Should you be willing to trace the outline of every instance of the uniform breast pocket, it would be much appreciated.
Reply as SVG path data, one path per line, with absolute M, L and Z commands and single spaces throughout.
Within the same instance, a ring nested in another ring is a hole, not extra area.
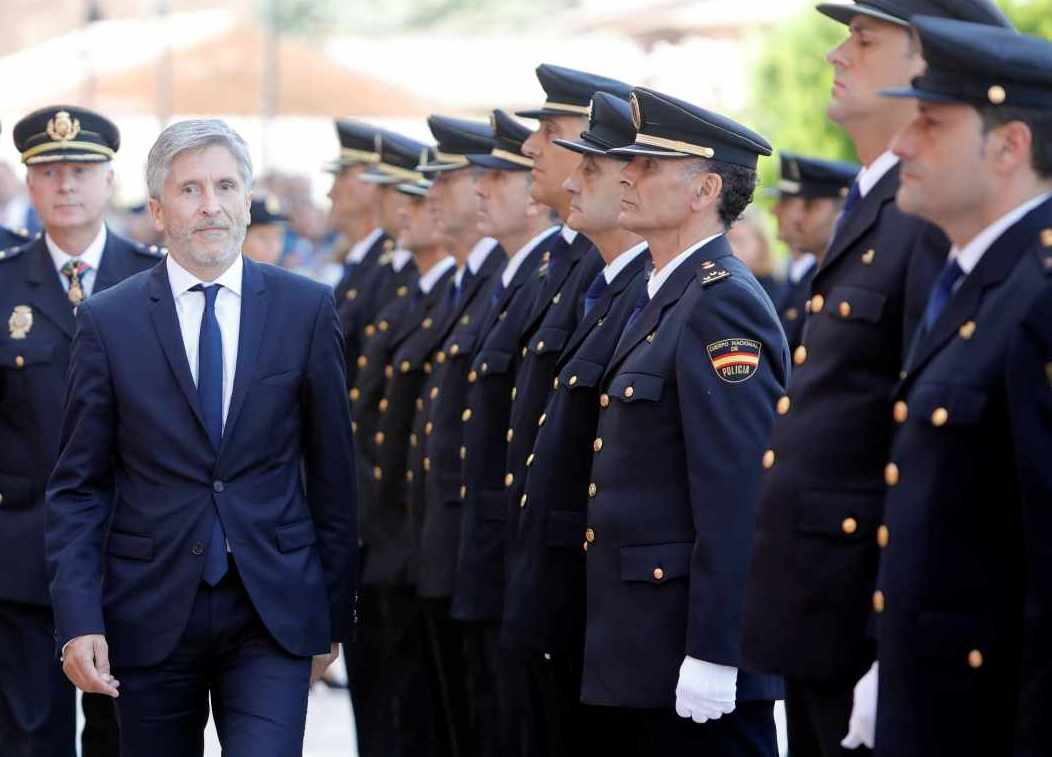
M 268 386 L 280 387 L 287 386 L 293 387 L 299 384 L 303 373 L 298 369 L 273 372 L 258 379 L 259 383 Z
M 571 333 L 565 329 L 549 327 L 541 327 L 534 336 L 529 345 L 531 351 L 539 355 L 548 354 L 557 354 L 561 353 Z
M 458 330 L 453 333 L 448 340 L 445 348 L 443 351 L 444 359 L 462 359 L 469 356 L 474 352 L 478 338 L 478 332 L 474 331 Z
M 594 389 L 600 380 L 605 369 L 604 365 L 580 359 L 574 359 L 567 363 L 559 374 L 560 388 L 564 388 L 569 391 L 588 389 Z
M 665 381 L 663 377 L 650 374 L 633 372 L 624 372 L 616 375 L 611 381 L 608 394 L 613 399 L 625 404 L 631 405 L 637 403 L 656 403 L 660 401 L 663 393 Z
M 948 431 L 972 428 L 983 419 L 989 401 L 988 394 L 983 390 L 968 386 L 945 383 L 918 383 L 910 394 L 906 408 L 908 420 L 917 423 Z
M 28 340 L 24 343 L 20 344 L 13 341 L 0 345 L 0 369 L 18 372 L 28 370 L 38 366 L 48 365 L 53 361 L 55 352 L 55 345 L 49 344 L 34 343 Z
M 624 546 L 620 551 L 621 580 L 628 582 L 645 582 L 657 585 L 687 577 L 690 571 L 690 562 L 693 549 L 693 542 L 675 542 L 671 543 Z
M 820 312 L 824 313 L 838 320 L 877 323 L 882 319 L 887 299 L 885 295 L 874 291 L 852 286 L 840 286 L 832 289 L 825 298 Z
M 477 374 L 480 380 L 493 376 L 499 376 L 507 374 L 512 364 L 512 354 L 508 352 L 495 350 L 484 350 L 476 356 L 472 368 Z

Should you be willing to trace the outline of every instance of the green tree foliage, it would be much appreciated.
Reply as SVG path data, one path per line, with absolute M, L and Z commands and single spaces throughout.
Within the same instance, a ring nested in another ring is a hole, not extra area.
M 1020 31 L 1041 36 L 1052 40 L 1052 0 L 999 0 L 999 4 L 1018 27 Z

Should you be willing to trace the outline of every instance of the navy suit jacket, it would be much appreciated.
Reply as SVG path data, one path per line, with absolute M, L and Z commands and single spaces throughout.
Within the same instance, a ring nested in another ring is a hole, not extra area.
M 331 289 L 299 276 L 245 259 L 239 345 L 233 392 L 220 449 L 214 449 L 206 432 L 185 352 L 165 263 L 89 299 L 80 308 L 72 352 L 60 457 L 47 487 L 47 553 L 58 644 L 84 634 L 106 633 L 113 663 L 125 666 L 154 665 L 166 657 L 180 639 L 201 583 L 205 549 L 217 508 L 245 588 L 268 631 L 285 650 L 300 657 L 326 652 L 331 641 L 347 637 L 353 620 L 357 535 L 354 447 L 343 370 L 342 340 Z
M 5 327 L 0 333 L 0 599 L 42 606 L 49 603 L 44 546 L 45 514 L 44 494 L 48 478 L 58 456 L 69 355 L 75 327 L 74 312 L 42 236 L 6 252 L 0 260 L 0 317 Z M 108 229 L 107 240 L 92 288 L 93 296 L 132 275 L 155 265 L 161 257 L 142 245 L 123 239 Z M 31 314 L 31 326 L 24 331 L 10 322 L 16 311 Z

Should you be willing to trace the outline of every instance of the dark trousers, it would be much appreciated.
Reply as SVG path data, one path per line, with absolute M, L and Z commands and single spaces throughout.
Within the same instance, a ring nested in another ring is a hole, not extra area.
M 464 662 L 465 686 L 467 693 L 469 736 L 464 754 L 481 757 L 502 757 L 515 752 L 512 693 L 516 686 L 508 679 L 515 673 L 507 664 L 498 642 L 499 626 L 496 622 L 461 622 L 464 645 Z
M 464 643 L 461 624 L 449 616 L 450 598 L 420 598 L 424 621 L 426 650 L 429 662 L 427 668 L 433 700 L 432 708 L 436 715 L 436 738 L 432 752 L 437 757 L 466 757 L 469 740 L 469 710 L 465 674 Z
M 845 682 L 839 685 L 824 687 L 794 679 L 786 679 L 786 713 L 789 750 L 791 757 L 866 757 L 872 751 L 863 746 L 853 750 L 847 750 L 840 746 L 840 742 L 847 734 L 853 702 L 853 691 L 856 681 Z
M 419 600 L 410 586 L 362 586 L 359 596 L 359 622 L 347 661 L 349 683 L 354 712 L 360 757 L 405 757 L 430 754 L 435 745 L 435 711 L 427 670 L 428 660 L 425 650 L 424 624 Z
M 209 699 L 224 755 L 231 757 L 285 757 L 302 754 L 311 658 L 290 655 L 274 641 L 262 623 L 231 560 L 230 571 L 215 588 L 200 585 L 185 632 L 171 655 L 159 664 L 148 667 L 114 667 L 113 673 L 120 683 L 118 708 L 122 757 L 191 757 L 203 754 L 203 732 L 209 716 Z
M 110 696 L 99 694 L 84 694 L 82 698 L 82 707 L 85 719 L 85 724 L 81 737 L 82 757 L 118 757 L 120 752 L 116 705 L 115 701 Z
M 0 752 L 6 757 L 72 757 L 75 753 L 75 696 L 73 687 L 64 674 L 56 654 L 52 614 L 49 608 L 18 603 L 0 602 Z
M 777 740 L 772 701 L 738 702 L 735 711 L 716 720 L 701 724 L 679 717 L 673 709 L 649 710 L 622 708 L 596 708 L 601 722 L 600 731 L 603 735 L 603 748 L 613 754 L 632 755 L 636 757 L 762 757 L 778 757 Z

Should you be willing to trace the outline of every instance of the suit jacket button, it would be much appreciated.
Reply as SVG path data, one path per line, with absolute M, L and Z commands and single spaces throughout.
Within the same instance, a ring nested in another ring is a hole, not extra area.
M 478 375 L 477 371 L 473 369 L 469 373 L 467 378 L 469 383 L 474 383 L 477 381 Z
M 559 388 L 559 379 L 560 378 L 556 377 L 553 381 L 553 391 L 557 391 Z
M 430 436 L 433 431 L 433 421 L 428 421 L 425 425 L 424 431 L 426 436 Z
M 536 346 L 536 351 L 539 353 L 543 351 L 545 346 L 545 342 L 543 340 L 539 340 Z
M 363 368 L 367 366 L 368 362 L 368 357 L 364 355 L 358 357 L 357 361 L 357 365 L 359 368 Z
M 429 396 L 433 400 L 438 397 L 439 393 L 439 387 L 436 386 L 431 389 Z
M 384 398 L 378 404 L 378 410 L 382 413 L 386 412 L 390 404 L 388 399 Z
M 384 442 L 385 438 L 385 434 L 382 432 L 377 432 L 375 435 L 374 440 L 377 446 L 382 446 Z
M 224 490 L 224 483 L 218 480 L 213 482 L 213 488 L 214 492 L 218 493 L 222 493 Z
M 799 317 L 799 312 L 797 308 L 789 308 L 784 313 L 787 320 L 794 321 Z
M 349 396 L 350 400 L 355 402 L 359 400 L 360 396 L 360 389 L 356 387 L 349 390 Z
M 466 485 L 462 485 L 460 489 L 460 498 L 462 499 L 466 498 L 467 493 L 467 489 Z
M 461 446 L 460 448 L 459 455 L 461 460 L 466 460 L 467 454 L 467 450 L 466 446 Z
M 201 556 L 204 552 L 204 545 L 200 542 L 195 542 L 192 547 L 192 554 L 195 556 Z
M 506 432 L 506 440 L 509 444 L 511 442 L 514 436 L 514 429 L 512 428 L 508 428 Z
M 569 380 L 569 384 L 570 386 L 574 386 L 577 384 L 578 378 L 576 375 L 572 375 Z

